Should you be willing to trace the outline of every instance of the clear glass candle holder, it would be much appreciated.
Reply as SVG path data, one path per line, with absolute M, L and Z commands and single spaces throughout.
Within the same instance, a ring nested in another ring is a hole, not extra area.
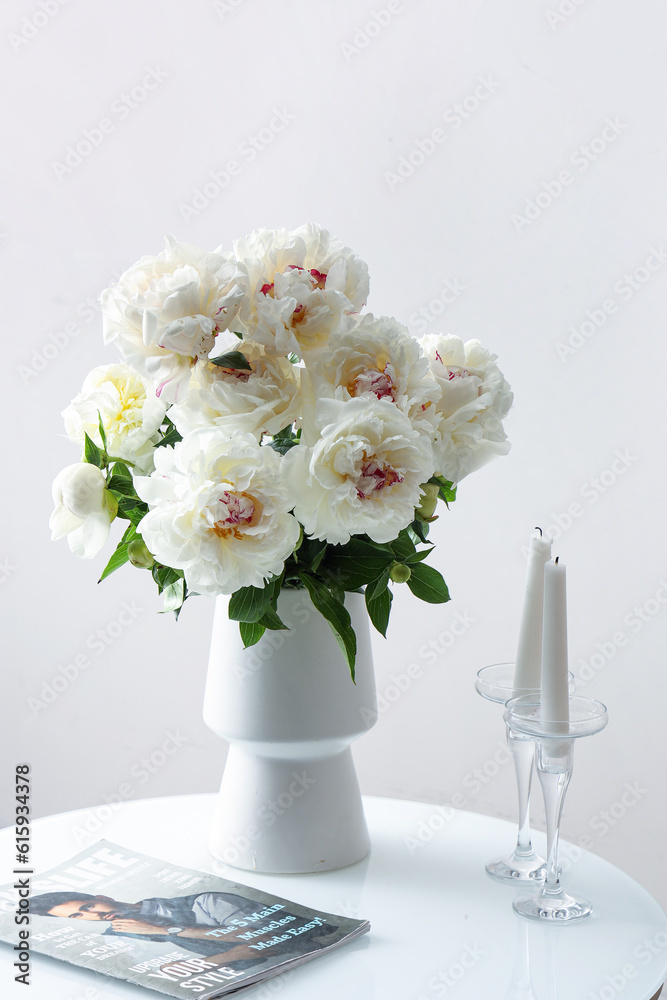
M 531 838 L 529 814 L 531 786 L 535 753 L 535 737 L 523 735 L 506 723 L 507 742 L 514 764 L 517 782 L 519 814 L 516 846 L 512 854 L 487 862 L 486 867 L 487 874 L 498 881 L 506 883 L 537 883 L 545 878 L 545 860 L 534 851 Z M 511 662 L 487 665 L 478 671 L 475 683 L 476 690 L 485 699 L 503 705 L 514 696 L 537 697 L 537 692 L 530 689 L 515 689 L 513 684 L 515 664 Z
M 505 716 L 507 724 L 515 731 L 535 740 L 537 745 L 536 761 L 538 774 L 544 797 L 547 828 L 547 847 L 548 853 L 544 883 L 540 890 L 532 895 L 516 897 L 513 904 L 515 911 L 526 917 L 558 924 L 584 918 L 591 914 L 592 906 L 588 900 L 567 894 L 562 887 L 558 862 L 559 833 L 565 794 L 572 775 L 574 742 L 579 738 L 596 734 L 604 728 L 608 720 L 606 707 L 600 702 L 580 697 L 569 698 L 569 720 L 543 721 L 540 703 L 534 694 L 513 698 L 507 702 Z

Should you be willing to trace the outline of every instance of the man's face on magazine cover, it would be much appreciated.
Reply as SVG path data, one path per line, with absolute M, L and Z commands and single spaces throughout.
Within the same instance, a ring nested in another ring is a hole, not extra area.
M 108 897 L 102 896 L 97 896 L 93 899 L 79 900 L 75 898 L 58 904 L 49 910 L 49 915 L 61 917 L 91 920 L 111 920 L 135 914 L 136 908 L 133 904 L 120 903 Z

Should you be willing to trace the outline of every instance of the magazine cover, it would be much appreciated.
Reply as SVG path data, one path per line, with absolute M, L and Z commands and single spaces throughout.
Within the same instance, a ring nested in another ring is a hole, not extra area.
M 317 911 L 255 889 L 204 873 L 160 861 L 103 839 L 46 874 L 20 878 L 0 889 L 0 940 L 176 997 L 195 996 L 207 1000 L 258 982 L 331 950 L 369 930 L 368 922 Z

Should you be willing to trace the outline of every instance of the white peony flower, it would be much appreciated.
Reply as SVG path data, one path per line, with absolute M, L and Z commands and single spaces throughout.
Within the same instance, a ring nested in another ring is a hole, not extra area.
M 434 422 L 434 453 L 436 473 L 456 483 L 491 460 L 495 456 L 507 454 L 511 448 L 501 422 L 512 405 L 513 395 L 509 385 L 495 362 L 497 357 L 482 347 L 477 339 L 465 343 L 456 336 L 429 335 L 422 338 L 420 342 L 425 355 L 429 358 L 431 370 L 440 387 L 441 395 L 434 407 L 429 407 L 426 413 Z
M 424 419 L 424 412 L 440 394 L 436 381 L 430 374 L 429 361 L 422 354 L 419 344 L 399 322 L 389 317 L 376 317 L 367 313 L 349 330 L 333 334 L 328 343 L 326 352 L 322 352 L 308 363 L 309 380 L 313 391 L 309 406 L 317 411 L 318 399 L 324 397 L 346 400 L 366 395 L 393 402 L 417 427 Z M 308 433 L 309 421 L 304 421 L 304 434 Z
M 234 244 L 235 255 L 247 270 L 249 276 L 248 291 L 242 302 L 239 317 L 241 329 L 276 353 L 284 355 L 293 352 L 299 356 L 324 345 L 333 331 L 346 324 L 348 316 L 360 310 L 366 301 L 369 286 L 367 266 L 361 259 L 325 230 L 313 224 L 307 224 L 291 232 L 284 229 L 257 230 Z
M 55 507 L 49 522 L 53 541 L 67 536 L 71 551 L 81 558 L 92 558 L 102 549 L 108 538 L 111 518 L 105 503 L 105 478 L 99 467 L 86 463 L 77 463 L 62 470 L 53 482 L 52 494 Z
M 413 428 L 408 418 L 388 400 L 363 397 L 346 401 L 322 400 L 319 409 L 324 423 L 319 440 L 313 447 L 302 445 L 292 448 L 283 459 L 294 503 L 294 512 L 308 534 L 332 543 L 346 543 L 353 534 L 367 533 L 376 542 L 389 542 L 414 519 L 414 507 L 420 502 L 420 484 L 428 480 L 433 473 L 433 457 L 429 437 Z
M 223 368 L 208 361 L 200 361 L 194 367 L 185 400 L 170 409 L 169 415 L 182 436 L 196 428 L 214 425 L 226 429 L 228 433 L 247 432 L 259 438 L 263 432 L 272 435 L 294 422 L 300 414 L 300 369 L 285 358 L 268 355 L 261 346 L 244 341 L 237 346 L 251 365 L 251 371 Z
M 85 432 L 100 448 L 104 448 L 98 425 L 98 411 L 101 417 L 107 440 L 108 454 L 134 464 L 139 471 L 148 471 L 152 464 L 155 436 L 164 418 L 167 404 L 156 396 L 154 384 L 145 380 L 125 364 L 119 364 L 96 367 L 86 377 L 80 392 L 62 413 L 68 438 L 83 448 Z
M 218 333 L 227 329 L 235 316 L 246 285 L 246 271 L 228 254 L 209 252 L 181 243 L 168 235 L 165 250 L 156 256 L 144 256 L 121 276 L 117 284 L 102 293 L 104 343 L 115 342 L 127 363 L 141 375 L 158 383 L 158 393 L 164 393 L 165 401 L 175 401 L 180 387 L 188 382 L 191 367 L 198 358 L 207 356 L 214 346 Z
M 300 532 L 298 523 L 290 513 L 291 505 L 282 478 L 280 456 L 269 447 L 261 447 L 250 434 L 235 434 L 232 438 L 218 427 L 193 430 L 172 448 L 159 448 L 155 455 L 155 472 L 149 477 L 135 477 L 137 494 L 153 508 L 141 521 L 138 529 L 149 549 L 160 562 L 183 570 L 188 587 L 197 593 L 212 596 L 232 593 L 244 586 L 262 587 L 269 577 L 282 571 L 284 562 L 297 543 Z

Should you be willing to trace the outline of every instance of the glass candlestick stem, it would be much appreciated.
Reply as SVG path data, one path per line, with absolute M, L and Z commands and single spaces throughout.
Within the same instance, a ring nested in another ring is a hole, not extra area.
M 513 904 L 515 911 L 529 918 L 560 924 L 584 918 L 591 914 L 592 906 L 586 899 L 569 895 L 562 887 L 558 862 L 559 833 L 565 795 L 572 775 L 574 743 L 578 738 L 593 735 L 603 729 L 607 721 L 607 712 L 604 705 L 590 699 L 576 697 L 569 700 L 569 719 L 551 722 L 542 720 L 540 703 L 530 696 L 512 699 L 507 703 L 505 717 L 509 727 L 537 740 L 537 770 L 544 798 L 547 827 L 547 842 L 548 854 L 544 884 L 535 895 L 518 897 Z

